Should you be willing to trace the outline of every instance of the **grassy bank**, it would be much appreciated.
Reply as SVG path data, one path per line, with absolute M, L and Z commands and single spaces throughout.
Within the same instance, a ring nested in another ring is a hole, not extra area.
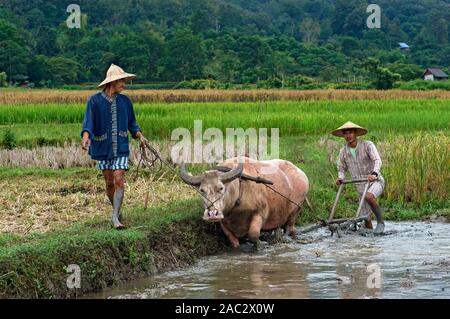
M 34 234 L 24 237 L 2 234 L 0 238 L 0 298 L 60 298 L 75 297 L 87 292 L 97 291 L 124 281 L 155 273 L 162 270 L 170 270 L 190 264 L 198 257 L 225 250 L 224 242 L 219 234 L 218 224 L 203 223 L 198 217 L 198 201 L 192 200 L 156 208 L 145 212 L 139 209 L 128 211 L 125 218 L 128 228 L 123 231 L 112 230 L 106 220 L 96 219 L 86 222 L 80 222 L 71 227 L 44 234 Z M 66 283 L 69 276 L 65 268 L 73 264 L 79 265 L 81 273 L 81 289 L 69 289 Z

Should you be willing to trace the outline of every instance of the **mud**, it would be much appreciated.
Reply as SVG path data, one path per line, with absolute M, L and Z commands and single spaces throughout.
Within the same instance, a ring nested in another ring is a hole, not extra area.
M 231 251 L 218 255 L 201 259 L 192 267 L 179 271 L 174 271 L 128 283 L 120 287 L 89 296 L 89 298 L 279 298 L 450 298 L 450 223 L 402 222 L 386 222 L 386 233 L 382 236 L 374 236 L 367 231 L 361 232 L 343 232 L 340 238 L 336 236 L 330 237 L 327 229 L 321 229 L 296 241 L 268 245 L 262 251 L 254 252 L 249 244 L 244 244 L 240 251 Z

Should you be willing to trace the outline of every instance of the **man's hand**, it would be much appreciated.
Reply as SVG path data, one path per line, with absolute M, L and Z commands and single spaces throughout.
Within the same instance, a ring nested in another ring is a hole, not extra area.
M 140 141 L 140 145 L 141 147 L 145 147 L 147 142 L 149 141 L 142 135 L 141 134 Z
M 83 150 L 88 150 L 88 149 L 90 146 L 91 142 L 89 138 L 89 134 L 88 132 L 84 132 L 82 139 L 81 145 Z
M 337 185 L 341 185 L 343 181 L 342 179 L 338 178 L 337 177 L 336 184 Z
M 368 181 L 371 182 L 372 182 L 378 179 L 378 177 L 374 175 L 368 175 Z
M 148 142 L 148 141 L 140 131 L 138 132 L 137 132 L 136 136 L 138 137 L 140 141 L 140 145 L 141 147 L 145 147 L 147 142 Z

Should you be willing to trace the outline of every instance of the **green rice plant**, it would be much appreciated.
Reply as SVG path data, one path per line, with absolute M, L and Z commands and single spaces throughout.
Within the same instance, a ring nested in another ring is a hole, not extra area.
M 148 136 L 159 139 L 170 139 L 172 131 L 176 128 L 183 127 L 193 131 L 194 120 L 202 120 L 203 131 L 213 126 L 223 131 L 227 128 L 279 128 L 280 136 L 311 135 L 326 135 L 337 126 L 349 120 L 368 127 L 372 131 L 380 132 L 385 135 L 391 133 L 409 133 L 418 130 L 448 130 L 450 120 L 450 105 L 447 100 L 392 100 L 386 101 L 369 100 L 365 101 L 279 101 L 262 103 L 254 102 L 233 103 L 229 102 L 167 104 L 163 103 L 145 104 L 134 104 L 138 123 Z M 0 131 L 5 129 L 1 126 L 14 125 L 23 129 L 26 135 L 34 134 L 42 136 L 48 134 L 39 128 L 45 125 L 45 131 L 55 131 L 54 127 L 61 127 L 58 137 L 62 140 L 79 138 L 79 133 L 84 115 L 85 105 L 75 104 L 55 104 L 43 105 L 28 105 L 0 106 Z M 57 136 L 48 136 L 53 139 Z
M 9 150 L 11 150 L 16 147 L 17 143 L 17 139 L 16 136 L 14 132 L 11 128 L 8 128 L 4 133 L 2 142 L 2 146 L 5 148 Z
M 447 100 L 389 100 L 383 101 L 370 100 L 366 101 L 297 101 L 249 102 L 236 103 L 228 102 L 167 104 L 163 103 L 145 104 L 135 104 L 135 111 L 138 123 L 149 140 L 170 140 L 173 130 L 177 128 L 187 128 L 193 137 L 195 120 L 202 120 L 202 131 L 215 127 L 225 133 L 227 128 L 267 128 L 270 137 L 271 128 L 278 128 L 281 142 L 288 137 L 313 136 L 318 138 L 326 136 L 336 127 L 349 120 L 369 128 L 369 134 L 365 137 L 375 142 L 381 141 L 391 135 L 409 135 L 419 130 L 431 132 L 440 131 L 448 131 L 450 120 L 450 105 Z M 0 137 L 14 124 L 16 146 L 30 148 L 41 145 L 62 145 L 70 140 L 79 142 L 81 128 L 86 105 L 76 104 L 65 104 L 0 106 Z M 342 139 L 333 138 L 337 141 Z
M 409 137 L 390 137 L 385 145 L 384 154 L 385 165 L 383 171 L 387 181 L 386 192 L 388 201 L 398 201 L 404 204 L 411 202 L 420 205 L 422 205 L 430 201 L 443 201 L 448 200 L 450 186 L 449 181 L 450 163 L 448 155 L 450 148 L 450 139 L 448 135 L 442 132 L 433 133 L 425 132 L 419 132 Z

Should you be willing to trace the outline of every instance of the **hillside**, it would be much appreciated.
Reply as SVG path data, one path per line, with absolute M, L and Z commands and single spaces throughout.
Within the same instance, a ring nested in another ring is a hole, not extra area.
M 379 60 L 382 66 L 401 75 L 402 80 L 418 79 L 425 67 L 438 67 L 447 72 L 450 68 L 450 0 L 378 0 L 381 10 L 381 29 L 369 29 L 366 25 L 368 0 L 200 0 L 123 0 L 77 1 L 81 8 L 81 28 L 69 29 L 65 23 L 70 14 L 65 10 L 74 0 L 0 0 L 0 72 L 6 72 L 9 81 L 18 82 L 27 79 L 39 86 L 56 86 L 99 81 L 110 63 L 117 63 L 128 71 L 139 74 L 139 82 L 176 82 L 184 80 L 209 78 L 225 83 L 256 83 L 261 80 L 284 79 L 298 75 L 311 77 L 321 81 L 357 81 L 371 76 L 366 62 L 369 57 Z M 406 42 L 411 48 L 407 51 L 398 50 L 398 42 Z

